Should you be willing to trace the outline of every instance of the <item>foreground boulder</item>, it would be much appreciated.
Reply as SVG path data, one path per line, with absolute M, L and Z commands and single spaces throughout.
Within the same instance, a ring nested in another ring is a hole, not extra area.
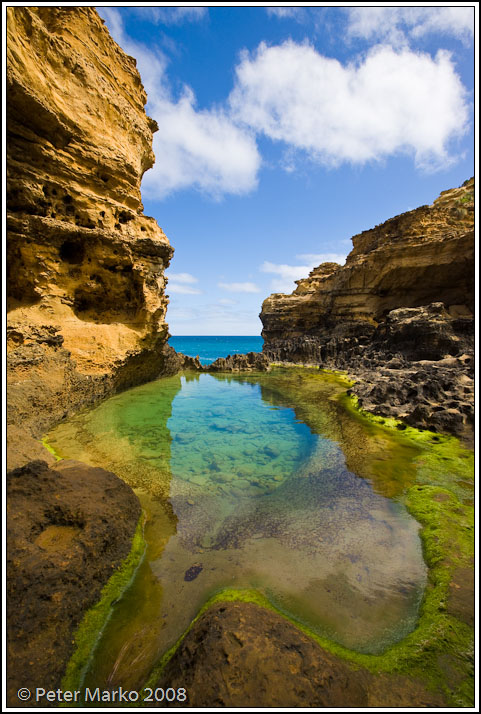
M 9 662 L 7 686 L 9 706 L 21 706 L 16 694 L 19 687 L 54 689 L 59 687 L 67 662 L 73 652 L 73 634 L 86 610 L 97 601 L 103 586 L 131 549 L 131 542 L 141 511 L 139 503 L 131 488 L 112 473 L 73 461 L 63 461 L 51 469 L 44 461 L 34 461 L 7 474 L 7 585 L 8 607 L 7 637 Z
M 164 670 L 154 688 L 184 687 L 188 694 L 188 702 L 163 703 L 163 706 L 268 708 L 273 707 L 407 707 L 411 706 L 442 707 L 442 697 L 436 693 L 427 692 L 420 683 L 402 676 L 386 675 L 373 675 L 366 670 L 354 666 L 324 650 L 282 616 L 251 603 L 231 602 L 213 606 L 195 623 Z

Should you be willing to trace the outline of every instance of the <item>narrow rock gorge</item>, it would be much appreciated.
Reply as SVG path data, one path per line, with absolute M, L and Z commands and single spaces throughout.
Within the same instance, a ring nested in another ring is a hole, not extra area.
M 140 504 L 131 487 L 112 472 L 76 461 L 56 461 L 40 441 L 47 431 L 81 409 L 129 387 L 185 369 L 214 372 L 269 371 L 271 361 L 306 363 L 345 370 L 356 380 L 353 390 L 364 408 L 418 425 L 469 436 L 473 405 L 473 180 L 440 196 L 433 204 L 399 216 L 356 237 L 345 267 L 325 263 L 300 282 L 292 295 L 272 295 L 263 304 L 264 354 L 234 355 L 203 368 L 198 360 L 181 356 L 168 346 L 166 277 L 173 250 L 157 221 L 144 215 L 140 189 L 143 173 L 153 165 L 152 136 L 157 126 L 145 113 L 146 94 L 134 61 L 115 43 L 95 10 L 89 7 L 11 7 L 7 9 L 7 323 L 8 551 L 8 706 L 19 707 L 19 687 L 59 688 L 75 646 L 74 635 L 85 612 L 98 602 L 103 586 L 135 549 L 142 550 Z M 407 706 L 414 701 L 425 707 L 444 704 L 439 691 L 428 691 L 418 679 L 373 673 L 328 652 L 282 616 L 246 602 L 211 608 L 195 623 L 165 671 L 159 674 L 158 686 L 191 686 L 191 702 L 199 706 L 302 706 Z M 441 662 L 452 690 L 464 679 L 465 651 Z M 446 492 L 434 495 L 435 508 L 448 508 Z M 464 597 L 464 581 L 448 580 Z M 459 596 L 452 608 L 467 609 Z
M 469 440 L 472 436 L 474 400 L 474 179 L 469 179 L 461 187 L 444 191 L 433 203 L 395 217 L 352 238 L 353 248 L 342 267 L 335 263 L 325 263 L 314 269 L 307 278 L 297 281 L 297 287 L 291 295 L 273 294 L 264 301 L 260 317 L 263 324 L 264 353 L 270 360 L 314 364 L 327 368 L 344 370 L 357 381 L 352 390 L 362 407 L 379 415 L 399 417 L 412 425 L 456 434 Z

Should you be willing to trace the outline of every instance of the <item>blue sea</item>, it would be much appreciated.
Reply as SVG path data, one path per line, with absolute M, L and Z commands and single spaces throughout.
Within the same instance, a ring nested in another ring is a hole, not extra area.
M 240 353 L 241 354 L 251 352 L 262 352 L 263 340 L 261 336 L 172 336 L 169 340 L 169 344 L 177 351 L 189 356 L 194 357 L 199 356 L 202 365 L 210 364 L 218 358 Z

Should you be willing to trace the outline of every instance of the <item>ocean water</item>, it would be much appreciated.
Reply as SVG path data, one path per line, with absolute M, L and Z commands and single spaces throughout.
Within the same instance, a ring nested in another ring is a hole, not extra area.
M 224 588 L 257 589 L 279 609 L 316 632 L 356 651 L 379 653 L 415 629 L 426 578 L 418 525 L 396 496 L 410 480 L 415 455 L 398 437 L 370 424 L 368 429 L 334 398 L 346 388 L 316 371 L 276 369 L 267 374 L 232 375 L 186 374 L 164 378 L 121 393 L 59 425 L 47 437 L 57 454 L 112 470 L 135 489 L 147 517 L 144 534 L 148 549 L 130 588 L 116 604 L 86 673 L 85 686 L 121 686 L 139 689 L 156 661 L 180 636 L 210 596 Z
M 202 365 L 210 364 L 220 357 L 227 357 L 228 355 L 243 354 L 250 352 L 262 352 L 263 340 L 261 336 L 172 336 L 169 340 L 169 344 L 177 351 L 189 356 L 194 357 L 199 356 Z

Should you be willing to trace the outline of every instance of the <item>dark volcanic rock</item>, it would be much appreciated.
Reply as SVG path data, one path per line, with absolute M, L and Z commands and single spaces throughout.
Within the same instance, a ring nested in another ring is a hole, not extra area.
M 331 263 L 316 267 L 306 279 L 297 281 L 297 287 L 291 295 L 273 294 L 264 301 L 260 317 L 263 324 L 264 352 L 271 361 L 315 364 L 325 368 L 346 370 L 357 382 L 353 390 L 364 409 L 388 416 L 400 417 L 415 426 L 449 432 L 472 440 L 473 404 L 474 297 L 474 179 L 469 179 L 461 187 L 442 192 L 431 206 L 424 206 L 391 219 L 352 238 L 353 248 L 342 267 Z
M 218 358 L 211 364 L 204 367 L 204 371 L 221 372 L 254 371 L 269 371 L 269 361 L 266 355 L 261 353 L 250 352 L 246 354 L 241 354 L 229 355 L 225 358 Z
M 440 695 L 426 691 L 418 682 L 399 676 L 373 675 L 323 650 L 312 640 L 281 616 L 250 603 L 233 602 L 216 605 L 208 610 L 192 628 L 163 672 L 155 687 L 184 687 L 189 695 L 186 702 L 163 703 L 164 706 L 213 707 L 338 707 L 443 706 Z
M 131 542 L 141 511 L 139 503 L 131 488 L 112 473 L 73 461 L 62 461 L 52 468 L 42 461 L 34 461 L 7 474 L 7 580 L 8 614 L 7 638 L 9 663 L 7 688 L 9 705 L 20 706 L 16 693 L 20 687 L 53 689 L 59 687 L 66 664 L 73 651 L 72 636 L 85 611 L 98 600 L 102 587 L 131 549 Z
M 467 317 L 453 317 L 441 302 L 425 306 L 392 310 L 377 326 L 360 322 L 337 326 L 329 335 L 298 337 L 284 340 L 282 344 L 270 343 L 264 347 L 267 356 L 273 360 L 311 363 L 326 368 L 346 370 L 356 381 L 350 392 L 356 395 L 362 408 L 378 415 L 398 418 L 413 426 L 443 432 L 453 433 L 470 441 L 474 416 L 474 319 Z

